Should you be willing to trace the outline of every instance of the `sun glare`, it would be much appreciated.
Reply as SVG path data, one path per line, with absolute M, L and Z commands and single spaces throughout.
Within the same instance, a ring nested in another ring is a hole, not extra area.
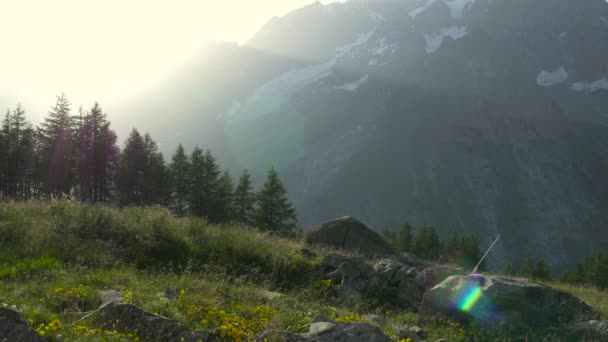
M 152 1 L 140 0 L 105 0 L 101 1 L 81 0 L 31 0 L 9 1 L 0 0 L 0 50 L 0 90 L 9 90 L 20 100 L 44 101 L 46 107 L 53 102 L 56 94 L 65 92 L 75 104 L 82 103 L 87 105 L 96 99 L 104 103 L 128 99 L 130 95 L 159 81 L 177 66 L 194 57 L 197 50 L 208 40 L 220 40 L 244 43 L 272 16 L 285 14 L 291 10 L 311 2 L 313 0 L 271 0 L 255 2 L 240 0 L 209 1 L 205 0 Z

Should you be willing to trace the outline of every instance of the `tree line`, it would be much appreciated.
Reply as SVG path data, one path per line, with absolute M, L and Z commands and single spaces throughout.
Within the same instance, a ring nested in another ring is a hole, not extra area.
M 472 269 L 480 259 L 481 255 L 475 235 L 461 235 L 454 231 L 446 242 L 439 239 L 434 227 L 427 225 L 422 225 L 415 232 L 413 227 L 409 224 L 405 224 L 398 230 L 385 229 L 381 233 L 385 240 L 392 246 L 395 251 L 400 253 L 407 252 L 422 258 L 452 263 L 464 267 L 468 269 Z M 482 264 L 479 269 L 484 269 L 486 265 Z
M 294 208 L 286 196 L 287 192 L 274 168 L 269 170 L 264 184 L 259 192 L 254 192 L 250 173 L 244 169 L 235 186 L 229 170 L 221 170 L 217 161 L 210 151 L 197 147 L 188 155 L 180 143 L 170 161 L 165 160 L 156 143 L 148 133 L 142 134 L 135 128 L 131 131 L 122 149 L 117 146 L 117 136 L 100 105 L 96 103 L 87 111 L 80 108 L 77 114 L 73 113 L 69 99 L 63 93 L 37 128 L 27 121 L 23 107 L 18 104 L 14 110 L 8 110 L 2 121 L 0 133 L 0 193 L 2 197 L 18 200 L 47 199 L 67 194 L 83 202 L 116 204 L 121 207 L 129 206 L 158 205 L 169 208 L 178 216 L 196 216 L 204 218 L 213 223 L 233 223 L 288 234 L 294 231 L 297 222 Z

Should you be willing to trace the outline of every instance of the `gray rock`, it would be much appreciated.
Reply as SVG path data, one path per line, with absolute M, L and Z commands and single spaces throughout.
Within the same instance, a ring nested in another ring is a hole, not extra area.
M 351 217 L 343 217 L 322 224 L 310 230 L 305 237 L 305 242 L 310 245 L 323 245 L 331 247 L 357 251 L 370 256 L 386 256 L 393 255 L 394 252 L 389 244 L 378 234 L 366 226 L 362 223 Z
M 101 307 L 110 303 L 119 303 L 117 304 L 123 303 L 125 299 L 123 294 L 117 291 L 113 290 L 102 290 L 101 292 L 100 290 L 98 295 L 101 302 Z
M 172 320 L 146 311 L 132 304 L 121 304 L 110 302 L 99 309 L 95 316 L 95 320 L 102 324 L 102 328 L 111 330 L 116 329 L 120 331 L 136 333 L 142 340 L 155 340 L 160 339 L 169 341 L 176 339 L 181 335 L 188 332 L 186 328 L 177 322 Z
M 591 320 L 592 321 L 578 322 L 571 325 L 566 328 L 566 333 L 571 336 L 581 338 L 585 338 L 587 339 L 592 338 L 605 341 L 608 340 L 608 323 L 603 321 Z
M 394 325 L 393 328 L 394 331 L 399 340 L 404 339 L 410 338 L 412 342 L 423 342 L 426 335 L 420 327 L 414 326 L 411 327 L 409 326 Z
M 341 286 L 336 292 L 340 299 L 349 299 L 369 295 L 376 296 L 380 294 L 382 298 L 376 298 L 389 304 L 403 307 L 418 308 L 422 295 L 420 287 L 413 276 L 412 268 L 397 261 L 389 259 L 383 259 L 377 262 L 373 267 L 361 257 L 347 256 L 336 254 L 328 254 L 317 268 L 324 279 L 331 279 L 333 283 Z
M 396 258 L 401 262 L 407 265 L 418 267 L 422 269 L 432 266 L 432 262 L 418 257 L 413 254 L 406 252 L 401 252 Z
M 174 339 L 175 341 L 184 342 L 197 342 L 201 341 L 208 342 L 218 342 L 222 340 L 216 336 L 219 336 L 210 331 L 204 330 L 197 330 L 199 331 L 185 332 L 181 334 Z
M 159 297 L 168 301 L 172 301 L 178 298 L 180 293 L 180 289 L 174 286 L 169 286 L 162 292 L 158 294 Z
M 555 327 L 583 320 L 590 320 L 597 316 L 588 305 L 569 294 L 543 285 L 505 278 L 476 275 L 469 276 L 451 276 L 424 294 L 418 315 L 423 319 L 428 319 L 440 315 L 445 315 L 457 321 L 465 323 L 474 322 L 481 327 L 493 328 L 497 327 L 517 330 Z M 466 298 L 476 298 L 476 300 L 466 300 Z
M 455 275 L 461 275 L 465 273 L 461 268 L 449 265 L 436 265 L 425 269 L 421 272 L 417 273 L 416 278 L 415 276 L 416 281 L 424 293 L 450 276 Z
M 0 307 L 0 342 L 12 342 L 16 341 L 23 342 L 42 342 L 46 340 L 36 333 L 28 324 L 19 311 L 4 307 Z
M 310 326 L 309 332 L 304 334 L 296 334 L 284 331 L 269 330 L 261 332 L 252 338 L 255 341 L 263 341 L 265 337 L 270 341 L 303 342 L 388 342 L 392 340 L 387 336 L 377 327 L 371 324 L 365 323 L 339 322 L 332 320 L 320 315 L 314 317 Z

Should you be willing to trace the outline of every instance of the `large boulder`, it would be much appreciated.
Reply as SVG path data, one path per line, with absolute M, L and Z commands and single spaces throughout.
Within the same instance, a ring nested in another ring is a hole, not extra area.
M 450 265 L 433 265 L 416 274 L 416 282 L 420 287 L 423 293 L 427 291 L 443 281 L 450 276 L 457 275 L 464 275 L 464 272 L 462 268 Z
M 373 298 L 385 304 L 389 304 L 404 308 L 418 308 L 422 297 L 422 292 L 416 280 L 416 269 L 392 259 L 380 259 L 373 266 L 362 257 L 348 256 L 336 254 L 328 254 L 316 268 L 324 279 L 330 279 L 334 285 L 340 285 L 336 290 L 337 299 L 349 299 L 353 297 L 364 297 Z
M 357 251 L 366 255 L 375 256 L 386 256 L 393 255 L 394 252 L 389 244 L 378 234 L 359 221 L 351 217 L 343 217 L 322 224 L 310 230 L 305 237 L 305 242 L 310 245 L 323 245 L 335 248 Z
M 310 324 L 309 332 L 304 334 L 296 334 L 284 331 L 271 330 L 263 331 L 253 337 L 253 341 L 274 341 L 297 342 L 388 342 L 393 341 L 377 327 L 368 323 L 346 322 L 338 322 L 317 314 Z
M 29 326 L 27 322 L 23 317 L 20 312 L 6 307 L 0 307 L 0 342 L 11 342 L 15 341 L 26 342 L 42 342 L 46 340 L 39 335 L 32 329 Z
M 574 322 L 592 319 L 597 316 L 593 311 L 591 307 L 568 293 L 545 286 L 524 281 L 489 276 L 475 275 L 468 276 L 451 276 L 424 294 L 418 315 L 423 319 L 428 319 L 438 316 L 444 315 L 463 323 L 473 323 L 477 326 L 484 328 L 498 328 L 512 330 L 540 329 L 554 327 L 562 327 Z

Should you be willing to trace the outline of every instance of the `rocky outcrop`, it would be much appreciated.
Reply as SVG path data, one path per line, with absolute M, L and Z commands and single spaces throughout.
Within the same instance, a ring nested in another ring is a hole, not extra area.
M 216 341 L 216 335 L 208 331 L 190 331 L 179 323 L 171 319 L 154 314 L 132 304 L 127 304 L 123 303 L 124 297 L 121 293 L 113 290 L 103 290 L 99 294 L 102 305 L 92 316 L 94 320 L 101 324 L 103 329 L 116 330 L 132 333 L 145 341 L 178 341 L 182 342 L 207 341 Z M 162 293 L 176 292 L 170 288 Z
M 385 303 L 405 308 L 413 308 L 418 307 L 422 294 L 421 290 L 415 279 L 417 272 L 415 268 L 390 259 L 381 259 L 372 266 L 363 257 L 354 257 L 335 254 L 328 254 L 317 268 L 324 279 L 330 279 L 334 285 L 340 285 L 336 290 L 337 299 L 353 296 L 370 296 Z
M 359 221 L 351 217 L 343 217 L 322 224 L 310 230 L 305 237 L 305 243 L 312 245 L 323 245 L 335 248 L 357 251 L 366 255 L 379 256 L 388 256 L 394 254 L 390 245 L 378 234 Z
M 368 323 L 340 322 L 335 321 L 317 314 L 310 324 L 309 332 L 304 334 L 295 334 L 290 332 L 273 330 L 262 331 L 252 338 L 255 341 L 274 341 L 297 342 L 386 342 L 393 341 L 377 327 Z
M 27 322 L 23 317 L 20 312 L 6 307 L 0 307 L 0 342 L 11 342 L 15 341 L 26 342 L 42 342 L 46 340 L 39 335 L 34 330 L 30 328 Z
M 596 315 L 590 306 L 565 292 L 542 285 L 511 279 L 478 275 L 468 276 L 451 276 L 424 294 L 419 314 L 422 319 L 427 319 L 442 315 L 447 316 L 454 320 L 465 323 L 474 323 L 481 328 L 503 328 L 512 330 L 560 327 L 576 322 L 593 319 Z

